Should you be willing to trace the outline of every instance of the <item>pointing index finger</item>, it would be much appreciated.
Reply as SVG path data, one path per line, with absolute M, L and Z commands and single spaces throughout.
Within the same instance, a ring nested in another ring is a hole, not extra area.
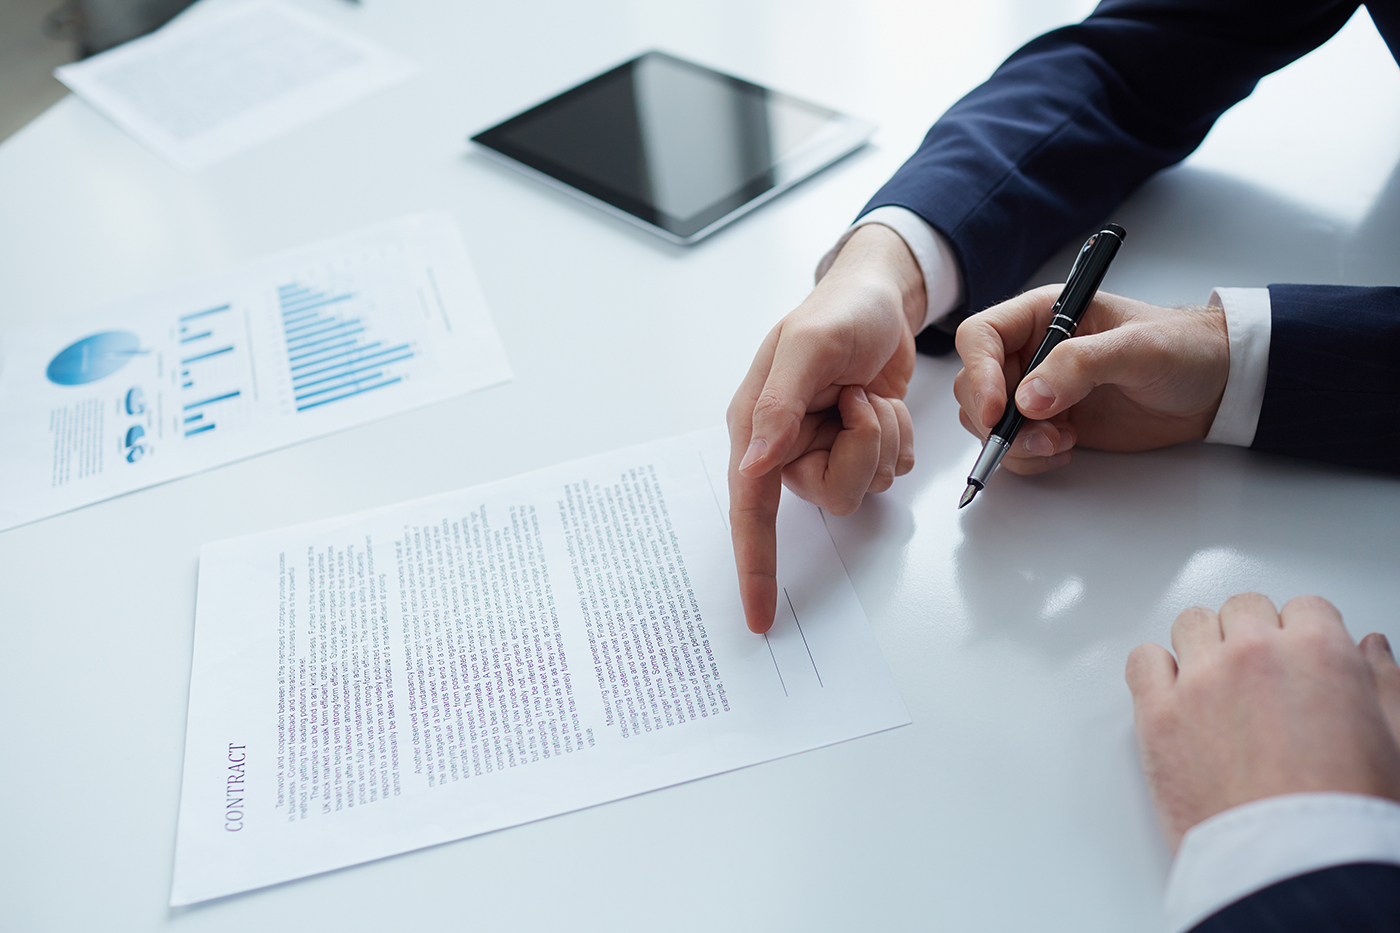
M 728 477 L 730 497 L 730 522 L 741 600 L 748 628 L 757 633 L 764 633 L 771 627 L 775 614 L 777 589 L 776 518 L 781 492 L 781 467 L 753 477 L 746 476 L 739 471 L 739 464 L 748 445 L 735 437 L 732 441 Z
M 761 346 L 746 377 L 733 398 L 727 415 L 731 445 L 728 473 L 730 528 L 741 600 L 747 624 L 752 631 L 762 633 L 771 627 L 776 608 L 776 513 L 781 490 L 781 468 L 770 468 L 748 476 L 739 471 L 750 449 L 753 433 L 754 408 L 759 394 L 769 375 L 778 334 L 776 327 Z

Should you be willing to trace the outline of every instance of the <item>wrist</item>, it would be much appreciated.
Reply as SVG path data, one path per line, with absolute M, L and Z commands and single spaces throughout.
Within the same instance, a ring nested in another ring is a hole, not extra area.
M 899 302 L 904 320 L 915 335 L 923 328 L 927 305 L 926 291 L 922 271 L 915 257 L 901 236 L 890 228 L 878 223 L 871 223 L 857 229 L 845 243 L 822 281 L 834 280 L 832 286 L 841 281 L 862 280 L 883 287 L 893 289 Z
M 1204 308 L 1202 313 L 1209 335 L 1205 342 L 1210 358 L 1209 370 L 1214 376 L 1208 381 L 1213 387 L 1213 399 L 1207 410 L 1203 425 L 1199 435 L 1202 440 L 1207 437 L 1216 418 L 1223 400 L 1228 381 L 1231 365 L 1230 350 L 1227 321 L 1224 309 L 1214 304 Z
M 1270 293 L 1267 288 L 1215 288 L 1208 304 L 1222 309 L 1218 313 L 1223 320 L 1224 339 L 1228 349 L 1228 374 L 1217 415 L 1206 438 L 1208 442 L 1248 447 L 1253 445 L 1267 385 L 1272 323 Z

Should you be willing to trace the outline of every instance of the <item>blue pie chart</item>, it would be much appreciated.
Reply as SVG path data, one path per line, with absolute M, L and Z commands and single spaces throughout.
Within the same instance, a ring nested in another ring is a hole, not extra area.
M 47 377 L 52 383 L 68 386 L 85 384 L 99 380 L 120 370 L 133 356 L 141 353 L 138 335 L 125 331 L 105 331 L 78 340 L 58 353 L 47 366 Z

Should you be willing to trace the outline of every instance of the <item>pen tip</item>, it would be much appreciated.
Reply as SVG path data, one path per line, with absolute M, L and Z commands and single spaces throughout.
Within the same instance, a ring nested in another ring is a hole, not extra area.
M 969 483 L 966 489 L 962 495 L 959 502 L 959 509 L 966 507 L 974 498 L 978 491 L 978 487 L 974 483 Z

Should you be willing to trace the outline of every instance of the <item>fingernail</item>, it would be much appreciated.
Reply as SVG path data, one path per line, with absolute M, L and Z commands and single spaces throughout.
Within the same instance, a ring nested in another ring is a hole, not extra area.
M 1065 427 L 1060 429 L 1060 440 L 1055 452 L 1060 453 L 1070 450 L 1074 445 L 1076 439 L 1072 429 Z
M 859 401 L 866 401 L 867 399 L 864 389 L 860 386 L 852 386 L 853 393 Z
M 1046 436 L 1038 432 L 1033 432 L 1023 440 L 1023 448 L 1032 455 L 1044 457 L 1054 455 L 1055 451 L 1054 446 Z
M 1017 404 L 1024 410 L 1034 410 L 1038 411 L 1049 407 L 1055 402 L 1055 396 L 1046 382 L 1039 377 L 1033 377 L 1019 388 L 1016 396 Z
M 1377 639 L 1387 655 L 1394 659 L 1393 651 L 1387 637 L 1382 633 L 1377 633 Z
M 751 442 L 740 464 L 739 468 L 741 472 L 747 469 L 755 462 L 761 458 L 766 451 L 768 446 L 765 440 L 758 438 L 754 438 Z

